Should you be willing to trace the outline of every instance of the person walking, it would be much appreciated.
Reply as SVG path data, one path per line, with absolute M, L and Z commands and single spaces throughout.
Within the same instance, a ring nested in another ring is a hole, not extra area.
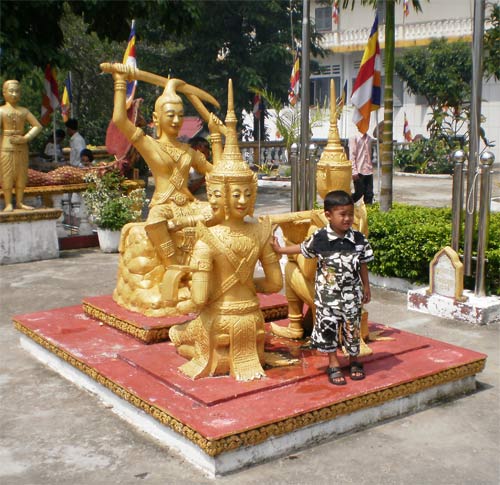
M 359 200 L 363 195 L 365 204 L 372 204 L 374 198 L 373 185 L 373 181 L 372 146 L 372 139 L 367 133 L 363 134 L 359 132 L 349 140 L 349 156 L 352 163 L 352 177 L 354 184 L 354 192 L 353 197 L 355 201 Z

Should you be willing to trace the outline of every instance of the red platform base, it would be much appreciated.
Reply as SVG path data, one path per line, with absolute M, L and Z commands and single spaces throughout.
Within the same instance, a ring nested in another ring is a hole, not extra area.
M 258 461 L 259 453 L 251 451 L 246 460 L 238 458 L 237 451 L 253 450 L 267 443 L 277 455 L 285 453 L 288 446 L 302 447 L 304 443 L 318 440 L 315 429 L 323 431 L 340 419 L 396 402 L 392 410 L 376 411 L 379 420 L 419 408 L 422 400 L 413 408 L 400 405 L 404 399 L 466 379 L 471 379 L 484 368 L 486 355 L 417 335 L 371 323 L 370 331 L 380 330 L 393 340 L 371 342 L 372 355 L 363 358 L 367 375 L 365 381 L 349 381 L 346 386 L 330 385 L 325 372 L 328 357 L 315 351 L 301 350 L 299 342 L 267 336 L 266 350 L 287 353 L 299 359 L 299 364 L 288 367 L 266 369 L 267 378 L 249 382 L 238 382 L 230 377 L 207 378 L 194 381 L 183 375 L 178 368 L 185 360 L 177 354 L 174 346 L 168 342 L 149 345 L 87 316 L 80 305 L 13 317 L 16 328 L 37 344 L 24 340 L 67 366 L 71 366 L 94 381 L 96 386 L 117 396 L 118 401 L 128 403 L 143 411 L 153 421 L 177 440 L 183 439 L 183 446 L 171 445 L 180 449 L 188 443 L 192 446 L 191 455 L 185 457 L 212 474 L 224 473 Z M 377 421 L 372 416 L 369 421 L 354 420 L 350 427 L 342 424 L 340 432 Z M 226 460 L 219 470 L 213 463 L 205 468 L 199 461 L 222 458 Z M 280 437 L 288 437 L 282 449 L 276 451 Z M 266 450 L 261 459 L 269 459 L 274 454 Z M 229 457 L 235 457 L 237 462 L 228 464 Z

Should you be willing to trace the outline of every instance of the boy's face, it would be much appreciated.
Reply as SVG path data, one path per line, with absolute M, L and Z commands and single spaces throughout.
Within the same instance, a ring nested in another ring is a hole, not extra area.
M 325 215 L 329 222 L 331 228 L 338 234 L 343 236 L 351 227 L 353 223 L 354 219 L 354 205 L 345 205 L 343 206 L 337 206 L 333 208 L 328 211 L 325 211 Z

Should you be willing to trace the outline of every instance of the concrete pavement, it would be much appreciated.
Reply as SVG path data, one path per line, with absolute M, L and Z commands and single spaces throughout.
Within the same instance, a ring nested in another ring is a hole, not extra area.
M 82 297 L 109 294 L 115 286 L 118 255 L 101 253 L 98 249 L 63 251 L 59 259 L 26 263 L 0 267 L 0 350 L 0 398 L 1 402 L 0 441 L 0 483 L 8 485 L 111 484 L 207 484 L 212 482 L 180 457 L 123 421 L 93 396 L 71 384 L 24 352 L 18 345 L 19 333 L 11 326 L 12 315 L 80 304 Z M 478 389 L 475 393 L 431 407 L 420 412 L 382 423 L 296 453 L 291 456 L 270 462 L 217 479 L 220 484 L 252 484 L 256 483 L 321 485 L 325 484 L 498 484 L 500 480 L 500 338 L 498 326 L 479 327 L 408 311 L 406 307 L 406 294 L 373 288 L 373 301 L 368 307 L 371 320 L 488 354 L 486 369 L 477 376 Z M 289 189 L 272 186 L 260 188 L 257 204 L 257 213 L 289 211 Z M 396 177 L 395 191 L 417 199 L 401 201 L 422 204 L 435 201 L 437 192 L 443 193 L 443 181 L 420 184 L 413 179 L 405 189 Z

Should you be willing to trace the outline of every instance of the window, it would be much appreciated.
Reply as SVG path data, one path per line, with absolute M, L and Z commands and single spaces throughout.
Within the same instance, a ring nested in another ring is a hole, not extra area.
M 315 10 L 315 26 L 317 31 L 332 31 L 332 10 L 331 5 L 327 7 L 317 8 Z
M 330 80 L 334 79 L 336 93 L 338 98 L 341 94 L 340 77 L 320 77 L 316 78 L 311 78 L 310 104 L 318 104 L 322 107 L 326 105 L 328 108 L 330 101 Z

